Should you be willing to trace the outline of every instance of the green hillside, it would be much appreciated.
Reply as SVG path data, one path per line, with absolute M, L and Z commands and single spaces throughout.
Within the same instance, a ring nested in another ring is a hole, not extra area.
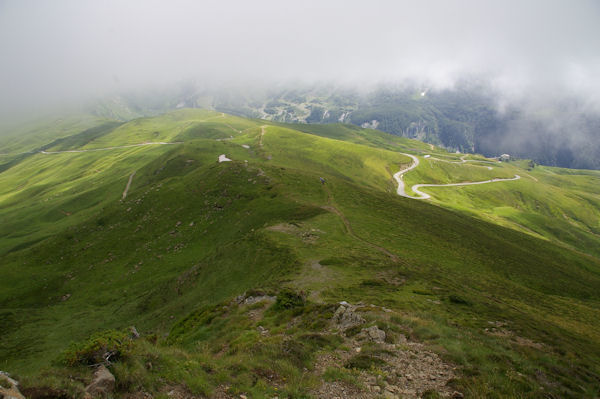
M 190 86 L 181 96 L 190 107 L 206 107 L 206 97 L 211 98 L 210 104 L 214 109 L 237 115 L 288 123 L 333 124 L 341 122 L 363 127 L 372 127 L 391 134 L 415 139 L 468 153 L 479 153 L 495 156 L 506 153 L 522 158 L 533 159 L 540 164 L 573 168 L 599 169 L 600 148 L 597 143 L 597 133 L 600 126 L 600 119 L 597 113 L 588 109 L 582 109 L 576 99 L 556 99 L 555 103 L 508 104 L 499 108 L 502 96 L 497 89 L 481 82 L 463 81 L 450 88 L 425 87 L 421 84 L 392 85 L 388 84 L 361 90 L 324 84 L 278 88 L 270 91 L 234 89 L 211 93 Z M 579 140 L 572 140 L 575 135 Z
M 90 367 L 104 351 L 115 350 L 109 368 L 117 380 L 115 397 L 140 397 L 144 392 L 156 397 L 378 397 L 449 397 L 459 392 L 466 397 L 596 397 L 600 386 L 600 344 L 599 173 L 537 166 L 530 171 L 526 162 L 500 163 L 471 154 L 467 159 L 420 142 L 346 125 L 288 125 L 235 117 L 215 112 L 186 109 L 120 124 L 102 119 L 54 138 L 32 132 L 28 144 L 13 145 L 9 151 L 35 151 L 0 168 L 0 321 L 0 368 L 17 376 L 25 392 L 52 392 L 57 396 L 81 397 L 92 376 Z M 415 200 L 398 196 L 392 174 L 412 163 L 404 153 L 418 156 L 421 165 L 404 175 L 408 194 L 414 184 L 471 182 L 521 175 L 521 180 L 469 186 L 423 188 L 433 199 Z M 341 300 L 365 323 L 341 331 L 334 320 Z M 365 339 L 365 328 L 385 332 L 385 340 Z M 131 339 L 127 330 L 133 324 L 141 334 L 140 339 Z M 217 162 L 222 153 L 232 161 Z

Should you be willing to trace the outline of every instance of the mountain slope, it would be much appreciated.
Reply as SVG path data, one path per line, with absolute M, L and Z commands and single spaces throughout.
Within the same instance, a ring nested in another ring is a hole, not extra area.
M 322 395 L 321 388 L 343 386 L 373 396 L 370 379 L 399 388 L 402 381 L 422 393 L 431 388 L 446 396 L 457 390 L 469 396 L 593 397 L 600 384 L 599 343 L 600 262 L 593 250 L 565 239 L 557 232 L 576 231 L 593 243 L 594 235 L 580 225 L 526 233 L 514 225 L 500 226 L 488 214 L 497 193 L 522 193 L 520 202 L 507 201 L 502 206 L 518 208 L 530 198 L 552 205 L 552 200 L 534 192 L 537 183 L 547 191 L 565 183 L 556 169 L 533 170 L 527 187 L 504 182 L 482 187 L 481 204 L 474 204 L 472 187 L 431 189 L 435 204 L 396 196 L 392 174 L 412 161 L 402 151 L 424 156 L 411 182 L 448 182 L 524 173 L 518 164 L 494 164 L 491 172 L 485 162 L 449 164 L 431 158 L 461 162 L 457 157 L 421 143 L 342 126 L 316 129 L 313 135 L 285 126 L 204 111 L 185 110 L 127 123 L 81 146 L 53 148 L 54 154 L 36 153 L 0 173 L 2 192 L 0 312 L 4 327 L 0 342 L 1 367 L 20 374 L 25 387 L 48 385 L 68 389 L 69 395 L 81 394 L 90 369 L 82 365 L 65 366 L 63 353 L 73 341 L 82 342 L 95 332 L 136 326 L 144 338 L 133 343 L 111 367 L 117 378 L 117 397 L 144 391 L 157 395 L 175 385 L 195 396 L 233 395 L 301 397 Z M 328 326 L 339 301 L 378 305 L 355 308 L 367 322 L 387 332 L 386 343 L 361 343 L 366 353 L 352 356 L 359 331 L 333 332 Z M 446 373 L 439 385 L 413 385 L 388 370 L 408 347 L 418 357 L 441 358 L 436 370 Z M 567 189 L 582 193 L 565 205 L 571 209 L 597 195 L 580 174 Z M 326 368 L 323 358 L 349 357 L 345 363 Z M 544 223 L 519 216 L 519 222 L 531 229 Z M 554 214 L 528 210 L 551 221 Z M 253 294 L 265 300 L 245 304 Z M 233 161 L 216 162 L 221 153 Z M 588 227 L 594 223 L 583 215 Z
M 325 85 L 284 87 L 264 92 L 256 90 L 237 90 L 203 94 L 213 96 L 212 105 L 217 110 L 249 117 L 257 117 L 278 122 L 315 124 L 350 123 L 358 126 L 375 128 L 391 134 L 420 140 L 445 147 L 449 150 L 497 156 L 505 152 L 522 158 L 528 158 L 545 165 L 578 168 L 598 169 L 599 142 L 597 133 L 600 122 L 598 112 L 577 97 L 553 98 L 541 100 L 524 97 L 520 99 L 508 98 L 487 83 L 474 81 L 463 81 L 450 88 L 426 88 L 422 84 L 386 85 L 362 90 Z

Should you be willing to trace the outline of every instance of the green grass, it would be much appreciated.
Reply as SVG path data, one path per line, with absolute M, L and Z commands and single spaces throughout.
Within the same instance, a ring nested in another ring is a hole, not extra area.
M 600 233 L 600 203 L 597 186 L 600 181 L 600 173 L 593 171 L 571 171 L 567 175 L 559 168 L 538 167 L 533 171 L 527 172 L 512 165 L 502 167 L 507 171 L 487 171 L 494 177 L 506 177 L 511 174 L 519 174 L 523 177 L 519 181 L 455 188 L 427 188 L 426 191 L 432 194 L 434 201 L 444 206 L 454 209 L 543 238 L 552 240 L 598 257 L 600 245 L 598 233 Z M 453 181 L 482 180 L 482 176 L 472 176 L 459 178 Z
M 182 142 L 176 145 L 135 147 L 105 151 L 27 156 L 0 173 L 0 319 L 4 328 L 0 337 L 0 369 L 15 372 L 29 387 L 42 382 L 78 393 L 84 384 L 67 382 L 69 375 L 89 376 L 87 367 L 68 367 L 59 361 L 72 342 L 84 343 L 96 333 L 135 325 L 143 335 L 112 368 L 117 378 L 118 395 L 143 390 L 159 394 L 166 386 L 181 384 L 195 395 L 211 395 L 226 384 L 235 395 L 308 397 L 322 378 L 360 385 L 352 371 L 314 373 L 314 363 L 321 353 L 344 350 L 341 338 L 328 329 L 338 301 L 382 305 L 394 311 L 387 320 L 384 313 L 369 316 L 392 337 L 400 333 L 422 342 L 458 368 L 457 389 L 471 397 L 541 397 L 546 393 L 559 397 L 593 397 L 600 384 L 600 262 L 597 257 L 598 203 L 597 173 L 538 167 L 528 172 L 520 163 L 494 164 L 491 171 L 474 163 L 453 164 L 422 158 L 422 165 L 404 176 L 408 185 L 424 182 L 441 183 L 522 175 L 519 181 L 478 186 L 431 188 L 432 202 L 397 197 L 391 175 L 409 161 L 404 151 L 453 160 L 459 157 L 421 143 L 346 126 L 278 125 L 198 110 L 182 110 L 161 116 L 81 131 L 54 144 L 54 149 L 99 148 L 152 141 Z M 279 305 L 238 306 L 232 298 L 255 289 L 280 294 Z M 360 369 L 378 368 L 376 355 L 366 352 L 349 363 Z M 490 322 L 504 322 L 511 337 L 489 334 Z M 132 172 L 136 172 L 126 199 L 120 197 Z M 219 154 L 226 154 L 234 162 L 216 163 Z M 270 332 L 261 335 L 258 325 Z
M 55 118 L 43 117 L 17 127 L 5 128 L 0 132 L 0 154 L 12 154 L 34 150 L 57 139 L 72 136 L 86 130 L 103 124 L 109 122 L 115 122 L 106 119 L 84 114 L 78 114 Z M 6 155 L 0 155 L 0 162 L 8 156 Z

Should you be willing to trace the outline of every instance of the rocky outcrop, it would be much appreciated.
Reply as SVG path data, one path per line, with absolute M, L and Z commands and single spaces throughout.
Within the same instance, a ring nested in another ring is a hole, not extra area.
M 26 399 L 21 393 L 18 388 L 18 382 L 15 380 L 9 377 L 8 373 L 0 371 L 0 398 L 5 399 Z
M 376 326 L 372 326 L 367 328 L 363 328 L 357 336 L 357 340 L 366 340 L 378 343 L 384 343 L 385 341 L 386 335 L 385 331 L 381 330 Z
M 135 326 L 131 326 L 130 325 L 129 330 L 131 334 L 131 338 L 133 339 L 137 339 L 140 338 L 140 335 Z
M 109 370 L 103 365 L 100 365 L 94 373 L 93 379 L 90 385 L 85 388 L 86 398 L 102 397 L 106 397 L 114 390 L 115 386 L 115 378 Z
M 340 305 L 334 314 L 332 318 L 332 322 L 335 328 L 341 331 L 345 331 L 353 327 L 355 327 L 365 323 L 365 319 L 357 313 L 355 312 L 356 306 L 353 306 L 344 301 L 340 303 Z
M 236 297 L 235 301 L 240 305 L 251 305 L 262 301 L 266 301 L 273 302 L 276 300 L 276 296 L 270 296 L 265 294 L 261 294 L 249 295 L 244 294 L 237 297 Z

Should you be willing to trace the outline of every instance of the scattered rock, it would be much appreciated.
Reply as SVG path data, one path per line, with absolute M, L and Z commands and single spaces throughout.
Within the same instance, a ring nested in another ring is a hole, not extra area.
M 375 375 L 369 370 L 355 371 L 356 384 L 343 383 L 342 381 L 322 382 L 321 386 L 313 391 L 315 397 L 324 398 L 371 399 L 380 398 L 397 398 L 416 399 L 421 397 L 423 392 L 430 390 L 439 393 L 442 397 L 451 398 L 454 391 L 448 386 L 448 382 L 455 377 L 454 366 L 444 362 L 437 354 L 427 349 L 423 344 L 407 340 L 404 334 L 400 336 L 402 343 L 390 344 L 385 342 L 385 332 L 376 327 L 363 328 L 355 337 L 344 337 L 344 346 L 351 349 L 338 349 L 335 353 L 323 354 L 318 357 L 315 364 L 315 370 L 318 375 L 322 375 L 330 368 L 340 368 L 355 356 L 362 356 L 365 350 L 361 350 L 360 336 L 367 340 L 380 341 L 369 344 L 379 349 L 376 353 L 366 353 L 383 361 L 378 369 L 381 374 Z M 352 311 L 353 305 L 347 307 Z M 338 315 L 341 319 L 342 309 Z
M 275 301 L 276 297 L 274 296 L 262 295 L 260 296 L 251 296 L 247 298 L 244 300 L 244 304 L 249 305 L 257 303 L 263 301 L 267 300 L 268 301 Z
M 342 305 L 337 309 L 332 318 L 332 321 L 336 328 L 342 331 L 344 331 L 348 329 L 365 323 L 366 322 L 364 318 L 354 311 L 357 308 L 349 304 L 347 305 Z
M 367 328 L 363 328 L 359 334 L 358 333 L 357 339 L 362 340 L 369 340 L 377 343 L 381 343 L 385 342 L 386 335 L 385 331 L 381 330 L 376 326 L 372 326 Z
M 61 301 L 63 301 L 63 302 L 67 300 L 71 297 L 71 294 L 66 294 L 61 297 Z
M 10 377 L 7 373 L 0 371 L 0 381 L 3 384 L 0 384 L 0 398 L 7 399 L 26 399 L 21 393 L 18 388 L 18 382 Z M 10 386 L 10 388 L 4 387 L 6 386 Z
M 164 386 L 161 390 L 162 393 L 161 398 L 164 395 L 171 399 L 195 399 L 199 397 L 191 393 L 187 387 L 183 384 L 179 384 L 177 385 L 170 385 Z M 230 396 L 226 396 L 227 398 L 231 398 Z M 220 396 L 214 396 L 220 398 Z
M 214 390 L 212 395 L 211 397 L 215 399 L 233 399 L 237 397 L 235 396 L 234 396 L 227 391 L 229 391 L 229 387 L 225 385 L 220 385 Z
M 105 366 L 101 365 L 95 370 L 93 378 L 91 384 L 85 388 L 85 392 L 93 397 L 105 397 L 114 390 L 115 386 L 115 378 Z
M 139 333 L 135 327 L 136 326 L 132 326 L 129 328 L 132 338 L 136 339 L 141 337 Z
M 244 295 L 237 296 L 235 300 L 238 304 L 243 305 L 250 305 L 263 301 L 269 301 L 271 302 L 276 300 L 275 296 L 264 295 L 248 296 Z
M 464 395 L 461 393 L 457 391 L 455 391 L 453 392 L 451 397 L 454 399 L 460 399 L 464 398 Z
M 258 325 L 257 329 L 262 336 L 270 335 L 269 334 L 269 330 L 264 328 L 265 327 L 259 326 Z
M 33 387 L 29 388 L 22 389 L 22 394 L 28 399 L 68 399 L 73 398 L 64 390 L 51 388 L 49 387 Z

